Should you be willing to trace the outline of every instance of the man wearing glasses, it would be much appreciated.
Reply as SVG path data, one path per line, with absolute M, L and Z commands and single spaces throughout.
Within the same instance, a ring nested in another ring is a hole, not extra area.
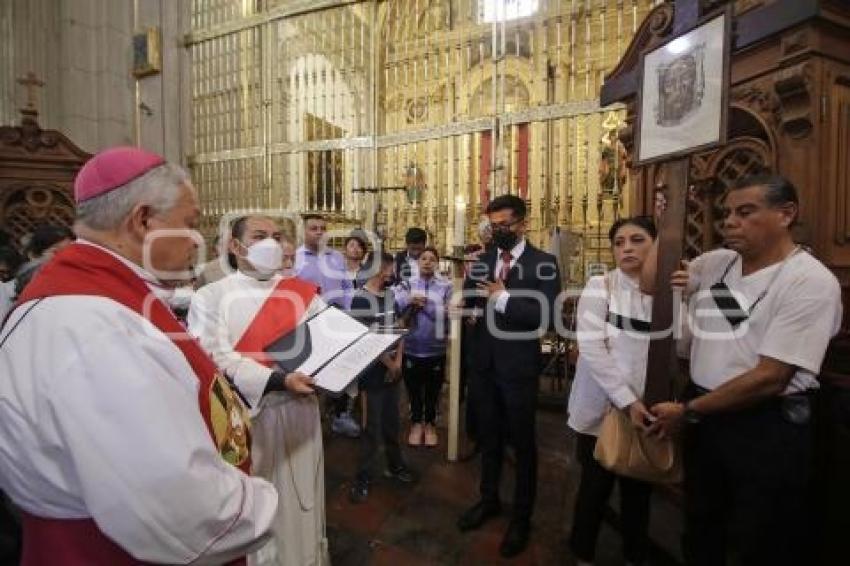
M 723 203 L 723 234 L 726 248 L 699 255 L 686 269 L 673 274 L 673 286 L 684 288 L 689 301 L 691 386 L 685 402 L 660 403 L 651 408 L 660 434 L 673 434 L 684 423 L 685 557 L 688 565 L 718 565 L 726 562 L 729 525 L 737 526 L 741 564 L 797 565 L 810 562 L 805 545 L 811 541 L 807 495 L 811 471 L 813 397 L 818 388 L 817 377 L 830 338 L 839 330 L 842 309 L 839 282 L 825 266 L 793 242 L 791 230 L 799 209 L 796 189 L 780 176 L 760 176 L 742 180 L 730 190 Z M 641 286 L 648 292 L 654 287 L 656 262 L 653 254 L 645 263 Z
M 504 195 L 492 200 L 487 209 L 495 246 L 471 265 L 463 288 L 468 294 L 473 292 L 479 296 L 467 299 L 467 305 L 483 313 L 470 329 L 470 364 L 475 367 L 477 392 L 469 398 L 475 400 L 482 460 L 480 500 L 459 518 L 458 527 L 463 531 L 476 529 L 501 511 L 498 493 L 505 445 L 509 443 L 514 447 L 516 466 L 513 514 L 500 548 L 503 557 L 518 555 L 527 546 L 536 491 L 537 455 L 535 424 L 538 377 L 542 367 L 540 336 L 553 325 L 553 306 L 560 291 L 560 278 L 555 257 L 531 245 L 524 237 L 527 226 L 525 202 L 517 196 Z

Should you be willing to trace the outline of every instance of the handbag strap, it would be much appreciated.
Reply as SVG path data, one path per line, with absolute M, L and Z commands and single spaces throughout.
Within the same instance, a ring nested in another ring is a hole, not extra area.
M 610 348 L 608 332 L 608 319 L 607 314 L 610 309 L 610 297 L 611 293 L 610 284 L 610 272 L 606 272 L 603 277 L 606 301 L 605 308 L 606 315 L 603 324 L 603 342 L 607 351 L 610 353 Z

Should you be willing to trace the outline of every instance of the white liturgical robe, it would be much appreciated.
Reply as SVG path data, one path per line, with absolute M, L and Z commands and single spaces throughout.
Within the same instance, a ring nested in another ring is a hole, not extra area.
M 324 465 L 321 426 L 318 402 L 315 395 L 296 395 L 285 392 L 272 392 L 262 395 L 273 370 L 234 349 L 266 299 L 281 280 L 280 275 L 264 281 L 237 272 L 197 290 L 193 298 L 188 317 L 189 331 L 198 338 L 205 349 L 236 386 L 252 409 L 252 457 L 254 473 L 273 482 L 280 498 L 273 528 L 273 540 L 258 552 L 249 557 L 249 565 L 311 566 L 329 564 L 325 524 Z M 299 323 L 327 306 L 317 295 L 309 305 Z
M 11 315 L 0 335 L 0 486 L 25 512 L 39 517 L 65 519 L 92 518 L 102 532 L 139 561 L 174 564 L 221 564 L 249 553 L 266 542 L 278 499 L 270 482 L 249 476 L 224 461 L 212 440 L 198 407 L 199 381 L 180 349 L 153 324 L 127 307 L 105 297 L 70 295 L 49 297 L 21 305 Z M 115 255 L 146 282 L 153 279 L 136 266 Z

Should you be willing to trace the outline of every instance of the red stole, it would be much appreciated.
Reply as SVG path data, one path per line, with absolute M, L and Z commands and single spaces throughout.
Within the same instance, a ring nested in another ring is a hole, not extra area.
M 198 397 L 199 409 L 217 449 L 226 460 L 248 473 L 250 469 L 250 440 L 248 428 L 250 421 L 246 410 L 210 358 L 187 332 L 165 304 L 153 295 L 147 285 L 133 270 L 109 253 L 90 245 L 76 243 L 63 248 L 43 267 L 22 293 L 17 304 L 52 296 L 84 295 L 109 298 L 144 317 L 167 336 L 183 354 L 200 382 Z M 24 514 L 23 566 L 39 566 L 61 562 L 64 566 L 134 565 L 141 564 L 102 533 L 92 519 L 71 520 L 42 518 Z M 244 427 L 232 426 L 230 416 L 243 418 Z
M 297 278 L 287 278 L 280 281 L 265 300 L 250 324 L 234 347 L 235 350 L 267 366 L 271 366 L 272 362 L 264 353 L 266 348 L 277 339 L 294 329 L 319 291 L 313 283 Z

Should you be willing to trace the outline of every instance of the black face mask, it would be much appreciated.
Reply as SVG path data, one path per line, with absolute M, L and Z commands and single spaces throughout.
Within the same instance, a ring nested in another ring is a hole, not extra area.
M 518 235 L 512 231 L 506 230 L 494 230 L 492 236 L 494 244 L 500 249 L 506 251 L 512 250 L 518 242 Z

